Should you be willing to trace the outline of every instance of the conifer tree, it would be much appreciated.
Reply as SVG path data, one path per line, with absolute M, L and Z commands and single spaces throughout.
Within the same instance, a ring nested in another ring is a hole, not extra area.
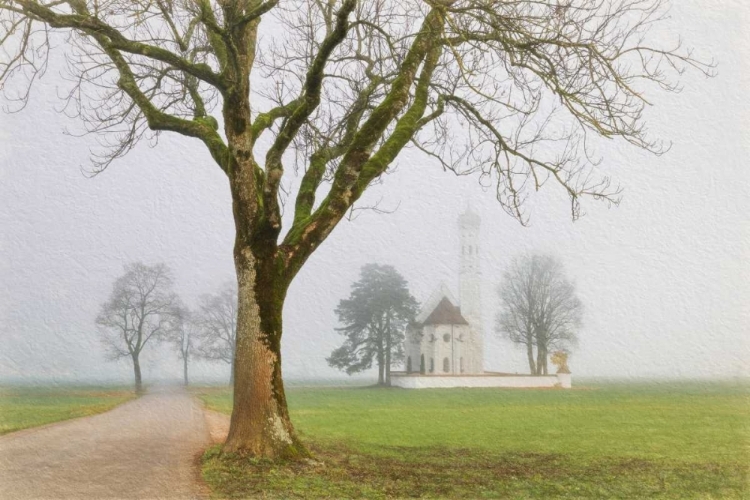
M 403 345 L 405 328 L 415 317 L 418 305 L 414 297 L 410 294 L 406 280 L 390 265 L 367 264 L 361 268 L 360 279 L 352 285 L 352 292 L 348 299 L 341 300 L 336 310 L 340 322 L 345 325 L 337 330 L 347 338 L 339 348 L 335 349 L 327 360 L 330 366 L 341 369 L 350 375 L 371 368 L 375 362 L 378 367 L 378 385 L 390 385 L 390 366 L 404 359 Z

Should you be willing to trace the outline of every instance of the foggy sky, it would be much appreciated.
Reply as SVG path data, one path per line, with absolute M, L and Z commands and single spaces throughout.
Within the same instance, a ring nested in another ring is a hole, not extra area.
M 458 216 L 470 198 L 482 218 L 481 236 L 486 369 L 525 373 L 525 352 L 494 336 L 493 322 L 497 311 L 496 286 L 511 257 L 526 252 L 553 252 L 561 258 L 585 306 L 584 326 L 569 365 L 575 375 L 619 377 L 729 377 L 750 375 L 750 139 L 750 35 L 750 4 L 739 1 L 676 0 L 672 8 L 672 18 L 657 28 L 667 41 L 679 34 L 704 57 L 718 60 L 718 77 L 708 80 L 695 72 L 684 75 L 682 94 L 650 93 L 654 106 L 645 112 L 650 133 L 674 143 L 670 153 L 657 158 L 615 141 L 601 141 L 597 152 L 605 158 L 604 168 L 625 189 L 622 205 L 611 209 L 586 199 L 583 219 L 571 223 L 566 196 L 550 184 L 530 200 L 531 227 L 523 228 L 500 209 L 492 189 L 482 190 L 476 177 L 458 178 L 411 150 L 399 156 L 397 170 L 366 195 L 364 203 L 381 200 L 381 208 L 398 210 L 386 216 L 364 211 L 354 222 L 343 221 L 300 272 L 289 292 L 284 313 L 283 368 L 287 378 L 346 377 L 326 365 L 325 358 L 344 339 L 335 332 L 335 305 L 346 296 L 363 263 L 393 264 L 408 280 L 412 293 L 423 302 L 442 280 L 458 295 Z M 58 113 L 59 68 L 53 67 L 34 89 L 32 102 L 21 114 L 0 114 L 0 380 L 131 380 L 129 362 L 106 362 L 93 320 L 125 263 L 139 259 L 145 263 L 166 262 L 175 272 L 178 291 L 188 304 L 233 277 L 232 250 L 234 232 L 228 181 L 198 141 L 164 133 L 155 149 L 143 144 L 94 179 L 83 176 L 95 138 L 64 136 L 64 129 L 81 129 L 78 123 Z M 163 348 L 143 353 L 144 379 L 181 376 L 176 352 Z M 196 366 L 197 375 L 225 378 L 225 364 Z

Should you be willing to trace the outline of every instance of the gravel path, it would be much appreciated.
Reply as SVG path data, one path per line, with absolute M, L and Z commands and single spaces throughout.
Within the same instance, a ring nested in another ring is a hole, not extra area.
M 208 491 L 200 484 L 197 462 L 199 455 L 211 442 L 202 407 L 183 389 L 171 388 L 151 393 L 102 414 L 9 434 L 0 438 L 0 499 L 204 499 Z

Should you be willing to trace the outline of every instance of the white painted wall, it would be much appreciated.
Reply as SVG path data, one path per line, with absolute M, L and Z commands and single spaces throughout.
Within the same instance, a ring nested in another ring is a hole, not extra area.
M 473 333 L 469 325 L 425 325 L 422 330 L 421 343 L 413 343 L 414 333 L 412 329 L 408 330 L 406 336 L 406 346 L 405 353 L 407 357 L 411 357 L 412 372 L 420 372 L 420 355 L 424 353 L 426 373 L 430 374 L 430 358 L 434 360 L 434 375 L 446 374 L 443 363 L 445 358 L 449 358 L 449 374 L 460 374 L 461 358 L 463 357 L 464 374 L 474 374 L 481 373 L 481 358 L 477 358 L 477 350 L 474 342 Z M 403 367 L 407 366 L 406 359 Z M 448 341 L 444 340 L 447 334 Z
M 443 388 L 476 388 L 483 387 L 488 388 L 492 387 L 503 388 L 547 388 L 560 387 L 566 389 L 571 389 L 571 374 L 561 374 L 545 376 L 506 376 L 502 375 L 462 376 L 424 376 L 412 375 L 392 374 L 390 383 L 394 386 L 410 389 Z

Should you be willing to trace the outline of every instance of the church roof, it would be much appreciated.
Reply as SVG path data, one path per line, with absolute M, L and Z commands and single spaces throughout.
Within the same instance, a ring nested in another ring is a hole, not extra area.
M 468 324 L 461 314 L 460 308 L 451 303 L 451 302 L 447 297 L 443 297 L 441 301 L 436 306 L 425 320 L 420 323 L 423 325 L 428 325 L 451 324 L 455 325 L 462 324 Z
M 458 306 L 458 302 L 453 296 L 445 283 L 441 283 L 434 291 L 427 301 L 423 303 L 419 313 L 414 320 L 418 324 L 423 324 L 430 315 L 437 307 L 442 300 L 446 298 L 454 306 Z

